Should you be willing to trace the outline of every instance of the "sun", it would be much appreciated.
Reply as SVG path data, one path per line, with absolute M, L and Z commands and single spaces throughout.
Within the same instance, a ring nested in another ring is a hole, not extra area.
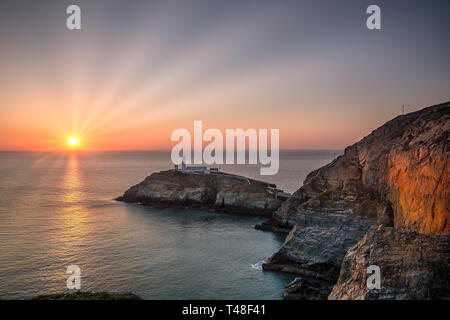
M 72 137 L 69 139 L 69 143 L 72 145 L 76 145 L 78 143 L 78 139 L 76 137 Z

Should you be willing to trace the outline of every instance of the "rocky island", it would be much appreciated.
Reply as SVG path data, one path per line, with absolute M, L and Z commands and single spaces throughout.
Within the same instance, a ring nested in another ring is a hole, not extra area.
M 357 143 L 345 149 L 345 153 L 329 164 L 310 173 L 301 187 L 260 228 L 277 231 L 291 229 L 281 249 L 266 261 L 263 270 L 289 272 L 322 280 L 322 285 L 310 286 L 308 280 L 299 277 L 285 289 L 284 299 L 319 299 L 327 296 L 331 299 L 450 299 L 450 249 L 449 176 L 448 172 L 449 154 L 450 102 L 448 102 L 398 117 L 388 122 Z M 366 270 L 369 265 L 378 265 L 381 271 L 381 289 L 369 290 L 366 285 L 367 275 Z M 315 296 L 306 293 L 316 292 Z
M 142 204 L 160 208 L 183 208 L 188 207 L 211 211 L 227 212 L 255 216 L 270 216 L 280 207 L 282 202 L 287 199 L 288 194 L 276 188 L 276 185 L 236 175 L 221 172 L 217 170 L 210 170 L 203 167 L 185 167 L 181 169 L 175 169 L 153 173 L 140 183 L 127 190 L 123 195 L 115 200 Z M 189 168 L 200 168 L 197 170 L 189 170 Z

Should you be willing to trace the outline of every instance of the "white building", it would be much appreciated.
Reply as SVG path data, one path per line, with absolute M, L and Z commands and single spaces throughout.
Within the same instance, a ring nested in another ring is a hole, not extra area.
M 211 172 L 219 172 L 219 169 L 217 168 L 209 168 L 205 166 L 187 166 L 185 163 L 184 159 L 183 158 L 181 166 L 181 170 L 180 170 L 178 165 L 175 165 L 174 167 L 176 171 L 179 171 L 189 173 L 205 173 L 207 174 Z

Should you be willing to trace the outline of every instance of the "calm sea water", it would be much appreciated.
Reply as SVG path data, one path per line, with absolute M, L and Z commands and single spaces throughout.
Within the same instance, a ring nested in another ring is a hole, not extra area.
M 66 267 L 77 264 L 81 269 L 81 290 L 121 292 L 133 292 L 146 299 L 280 299 L 284 287 L 295 276 L 261 271 L 259 264 L 279 249 L 284 239 L 281 235 L 256 230 L 252 227 L 262 219 L 190 210 L 159 210 L 132 204 L 126 204 L 112 200 L 154 171 L 164 170 L 171 166 L 168 152 L 46 153 L 22 152 L 0 152 L 0 299 L 27 298 L 42 294 L 66 292 Z M 308 172 L 329 162 L 341 152 L 335 151 L 285 151 L 280 154 L 280 172 L 274 176 L 259 176 L 259 167 L 245 165 L 222 166 L 222 170 L 272 182 L 289 192 L 296 191 Z

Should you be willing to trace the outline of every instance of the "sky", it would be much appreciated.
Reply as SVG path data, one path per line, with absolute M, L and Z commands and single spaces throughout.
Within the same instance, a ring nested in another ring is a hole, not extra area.
M 202 120 L 204 128 L 279 129 L 281 149 L 341 149 L 356 142 L 387 121 L 400 114 L 404 105 L 407 112 L 450 100 L 450 2 L 446 0 L 416 1 L 344 1 L 230 0 L 131 1 L 103 0 L 80 1 L 44 0 L 40 1 L 2 0 L 0 4 L 0 150 L 64 150 L 70 137 L 77 137 L 82 150 L 159 150 L 172 148 L 171 133 L 179 127 L 193 131 L 193 120 Z M 371 3 L 381 7 L 381 30 L 368 30 L 366 9 Z M 68 30 L 66 9 L 72 3 L 81 7 L 81 30 Z

